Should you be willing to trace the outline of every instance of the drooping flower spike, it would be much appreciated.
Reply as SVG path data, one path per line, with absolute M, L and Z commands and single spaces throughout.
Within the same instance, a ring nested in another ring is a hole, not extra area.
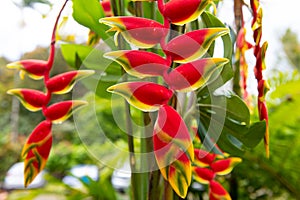
M 200 60 L 199 60 L 181 65 L 179 66 L 173 70 L 164 74 L 164 79 L 171 89 L 181 92 L 188 92 L 196 90 L 203 86 L 208 80 L 214 72 L 215 72 L 224 65 L 229 62 L 229 60 L 225 58 L 205 58 Z M 221 71 L 222 70 L 219 70 L 219 75 Z
M 134 50 L 119 50 L 121 51 L 116 51 L 105 53 L 103 57 L 108 58 L 117 62 L 122 66 L 127 73 L 133 76 L 140 78 L 150 77 L 157 76 L 163 76 L 164 72 L 168 70 L 170 65 L 170 64 L 167 60 L 156 54 L 150 52 Z
M 214 4 L 212 0 L 170 0 L 163 6 L 163 10 L 161 11 L 163 15 L 170 23 L 178 25 L 183 25 L 192 21 L 193 21 L 199 17 L 204 10 L 208 4 Z M 184 12 L 183 9 L 183 4 L 184 6 Z
M 173 92 L 165 87 L 155 83 L 149 82 L 122 82 L 124 83 L 117 84 L 110 87 L 106 90 L 109 92 L 115 93 L 124 97 L 128 102 L 128 103 L 137 108 L 145 112 L 149 112 L 156 111 L 163 105 L 167 104 L 173 94 Z
M 164 178 L 169 181 L 170 184 L 174 190 L 180 197 L 184 198 L 187 192 L 189 186 L 191 182 L 191 175 L 192 171 L 191 162 L 194 156 L 194 152 L 192 142 L 187 128 L 183 120 L 180 116 L 175 109 L 168 105 L 164 105 L 159 108 L 158 117 L 155 124 L 153 134 L 153 144 L 155 157 L 160 170 Z
M 174 62 L 181 63 L 185 63 L 193 61 L 200 58 L 201 57 L 205 54 L 212 43 L 217 37 L 222 36 L 229 33 L 229 29 L 225 28 L 206 28 L 204 29 L 203 29 L 192 31 L 182 35 L 176 37 L 167 43 L 166 47 L 163 49 L 166 54 L 171 57 Z
M 92 70 L 79 70 L 75 71 L 72 71 L 61 74 L 58 75 L 51 78 L 46 82 L 46 86 L 49 91 L 50 92 L 54 94 L 64 94 L 70 91 L 74 86 L 77 81 L 90 75 L 94 73 L 94 71 Z
M 31 89 L 12 89 L 6 92 L 9 94 L 14 95 L 19 98 L 19 99 L 25 108 L 26 108 L 30 111 L 34 112 L 42 109 L 42 108 L 45 104 L 47 102 L 47 98 L 46 94 L 40 91 Z
M 168 30 L 164 28 L 164 26 L 156 21 L 144 18 L 136 17 L 107 17 L 99 20 L 100 23 L 103 23 L 111 27 L 113 27 L 107 31 L 116 31 L 115 37 L 115 41 L 116 45 L 118 44 L 117 39 L 118 34 L 120 33 L 128 43 L 132 44 L 140 48 L 150 48 L 157 44 L 161 42 L 162 38 L 166 36 Z
M 53 104 L 49 107 L 48 105 L 51 99 L 52 93 L 62 94 L 71 90 L 77 80 L 93 73 L 91 70 L 73 71 L 69 72 L 50 78 L 50 71 L 53 65 L 55 50 L 55 34 L 58 21 L 63 10 L 68 0 L 66 0 L 61 9 L 55 23 L 52 34 L 50 48 L 50 54 L 47 61 L 35 60 L 25 60 L 9 64 L 8 68 L 17 68 L 22 71 L 23 75 L 25 71 L 31 77 L 37 79 L 44 78 L 45 93 L 37 90 L 29 89 L 11 89 L 7 93 L 17 96 L 25 107 L 31 111 L 35 111 L 42 110 L 46 120 L 37 125 L 30 135 L 23 148 L 22 152 L 22 156 L 24 159 L 24 184 L 26 188 L 44 168 L 48 158 L 52 144 L 52 134 L 51 132 L 53 123 L 61 123 L 69 117 L 73 111 L 85 104 L 83 101 L 66 101 Z
M 24 161 L 24 184 L 26 188 L 34 179 L 44 168 L 46 164 L 50 151 L 52 144 L 52 135 L 51 131 L 52 127 L 52 123 L 49 121 L 43 121 L 34 129 L 28 138 L 23 148 L 22 152 L 22 156 L 25 160 Z

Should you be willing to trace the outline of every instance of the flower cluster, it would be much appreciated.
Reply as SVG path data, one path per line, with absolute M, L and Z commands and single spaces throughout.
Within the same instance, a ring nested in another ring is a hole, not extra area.
M 66 0 L 58 16 L 54 26 L 51 40 L 50 53 L 49 57 L 47 61 L 41 60 L 23 60 L 6 65 L 9 68 L 15 68 L 20 70 L 21 79 L 26 73 L 31 78 L 36 79 L 43 79 L 46 91 L 46 92 L 25 88 L 11 89 L 7 93 L 17 96 L 20 100 L 24 107 L 33 112 L 41 110 L 45 118 L 46 119 L 37 125 L 28 138 L 22 150 L 22 156 L 24 159 L 24 184 L 26 188 L 45 166 L 52 146 L 52 124 L 59 124 L 66 120 L 71 115 L 73 111 L 86 104 L 86 102 L 77 100 L 69 100 L 56 103 L 49 105 L 51 98 L 53 94 L 64 94 L 71 91 L 76 81 L 93 73 L 93 71 L 91 70 L 71 71 L 50 77 L 50 72 L 53 65 L 55 53 L 55 41 L 56 43 L 55 34 L 57 25 L 62 11 L 67 3 Z
M 153 147 L 156 160 L 162 175 L 169 183 L 177 194 L 183 198 L 186 196 L 188 188 L 191 182 L 192 172 L 192 162 L 194 158 L 194 151 L 192 141 L 186 125 L 179 113 L 173 107 L 169 102 L 173 99 L 176 92 L 192 92 L 202 87 L 213 74 L 217 76 L 220 72 L 222 68 L 230 60 L 223 58 L 201 58 L 205 54 L 212 43 L 218 37 L 229 33 L 228 28 L 205 28 L 181 34 L 169 40 L 170 30 L 171 24 L 179 25 L 183 25 L 197 18 L 211 1 L 207 0 L 200 1 L 196 0 L 187 1 L 179 0 L 172 0 L 164 4 L 162 0 L 158 0 L 158 6 L 161 13 L 164 18 L 164 24 L 147 18 L 125 16 L 117 17 L 108 17 L 100 19 L 100 23 L 104 23 L 112 28 L 108 31 L 115 31 L 115 42 L 118 46 L 118 36 L 120 33 L 128 43 L 142 49 L 147 49 L 159 44 L 166 57 L 144 50 L 122 50 L 105 53 L 103 56 L 119 63 L 128 74 L 138 78 L 155 77 L 161 77 L 165 84 L 163 85 L 147 81 L 123 82 L 112 86 L 107 89 L 108 91 L 119 95 L 125 98 L 128 103 L 142 111 L 147 112 L 159 111 L 154 127 L 153 134 Z M 183 3 L 185 6 L 185 12 L 181 12 Z M 178 67 L 172 68 L 174 63 L 177 63 Z
M 269 44 L 265 41 L 261 46 L 262 28 L 262 17 L 263 13 L 259 0 L 251 0 L 250 2 L 252 11 L 253 13 L 252 28 L 253 32 L 253 38 L 255 42 L 254 51 L 254 56 L 256 57 L 255 72 L 255 76 L 257 80 L 258 86 L 258 100 L 257 98 L 258 106 L 258 111 L 260 119 L 261 120 L 265 120 L 267 124 L 265 136 L 264 140 L 266 152 L 266 156 L 269 157 L 269 140 L 268 117 L 268 112 L 265 100 L 265 96 L 268 90 L 269 90 L 269 86 L 267 82 L 264 78 L 262 73 L 265 68 L 266 70 L 265 60 L 265 56 L 268 45 Z
M 245 37 L 246 33 L 246 28 L 244 27 L 244 23 L 242 20 L 242 26 L 237 36 L 237 41 L 236 43 L 237 47 L 237 51 L 236 56 L 239 61 L 240 66 L 241 70 L 242 80 L 242 86 L 244 94 L 244 99 L 248 98 L 247 97 L 247 90 L 246 92 L 247 85 L 246 83 L 248 67 L 247 63 L 245 59 L 245 51 L 253 48 L 254 55 L 256 59 L 256 62 L 254 68 L 254 73 L 257 80 L 258 86 L 258 111 L 260 120 L 265 120 L 267 125 L 264 141 L 265 143 L 266 154 L 269 158 L 269 143 L 268 120 L 268 113 L 266 105 L 265 98 L 266 93 L 269 89 L 268 83 L 263 77 L 263 71 L 266 67 L 265 62 L 265 56 L 268 44 L 269 43 L 265 42 L 261 45 L 262 31 L 262 16 L 263 14 L 262 9 L 260 6 L 259 0 L 251 0 L 250 3 L 253 15 L 253 19 L 251 24 L 253 33 L 254 45 L 248 42 Z
M 230 200 L 231 198 L 227 191 L 223 187 L 221 184 L 216 181 L 216 175 L 225 175 L 229 174 L 236 165 L 241 162 L 241 158 L 235 157 L 226 157 L 222 155 L 218 155 L 199 149 L 195 149 L 194 152 L 195 157 L 194 162 L 195 166 L 193 168 L 194 179 L 198 182 L 204 184 L 209 184 L 209 194 L 210 200 L 225 199 Z

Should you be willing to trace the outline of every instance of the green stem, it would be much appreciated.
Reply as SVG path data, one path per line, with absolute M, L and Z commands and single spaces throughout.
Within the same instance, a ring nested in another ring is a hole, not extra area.
M 135 15 L 138 17 L 143 17 L 144 13 L 143 15 L 143 9 L 142 2 L 138 1 L 136 1 L 135 3 L 134 1 L 135 7 Z

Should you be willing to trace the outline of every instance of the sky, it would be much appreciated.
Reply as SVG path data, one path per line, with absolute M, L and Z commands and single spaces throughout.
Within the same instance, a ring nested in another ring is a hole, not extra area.
M 53 8 L 51 9 L 47 6 L 38 5 L 35 9 L 26 8 L 22 9 L 19 8 L 13 3 L 21 0 L 0 0 L 0 56 L 4 56 L 11 61 L 16 61 L 26 52 L 34 50 L 37 46 L 41 46 L 45 47 L 49 46 L 49 42 L 51 35 L 52 27 L 59 9 L 64 2 L 61 0 L 51 0 L 53 3 Z M 300 4 L 300 0 L 261 0 L 261 4 L 264 12 L 263 21 L 263 36 L 262 41 L 268 40 L 269 44 L 266 61 L 271 70 L 275 68 L 281 71 L 288 69 L 288 64 L 285 60 L 281 45 L 279 39 L 288 27 L 300 35 L 300 14 L 299 10 Z M 218 15 L 229 24 L 233 24 L 233 15 L 232 8 L 233 0 L 223 0 L 223 3 L 221 3 Z M 86 30 L 82 27 L 73 22 L 70 31 L 82 38 L 86 37 Z M 62 16 L 71 15 L 72 11 L 71 2 L 69 2 L 67 7 L 64 11 Z M 245 14 L 245 20 L 249 25 L 251 22 L 251 18 L 250 14 Z M 42 14 L 46 14 L 47 17 L 43 17 Z

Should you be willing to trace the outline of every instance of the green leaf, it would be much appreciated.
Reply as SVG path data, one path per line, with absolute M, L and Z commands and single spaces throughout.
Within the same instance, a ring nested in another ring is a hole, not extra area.
M 105 17 L 105 15 L 103 9 L 98 0 L 89 0 L 88 2 L 85 0 L 73 0 L 73 16 L 76 21 L 80 24 L 90 29 L 100 36 L 111 48 L 114 48 L 115 46 L 112 39 L 110 34 L 109 34 L 105 32 L 109 29 L 106 25 L 102 24 L 99 23 L 99 19 Z
M 235 95 L 225 96 L 216 96 L 213 95 L 205 97 L 200 97 L 199 102 L 200 120 L 199 124 L 205 126 L 201 129 L 206 131 L 208 133 L 204 133 L 206 137 L 209 135 L 208 139 L 212 141 L 216 141 L 219 147 L 224 151 L 234 155 L 240 155 L 244 153 L 248 148 L 253 148 L 261 141 L 264 136 L 265 130 L 265 122 L 260 122 L 250 125 L 250 113 L 246 104 L 239 97 Z
M 211 76 L 210 80 L 208 81 L 208 85 L 202 89 L 201 90 L 202 93 L 207 93 L 208 90 L 213 91 L 223 85 L 233 77 L 233 72 L 231 64 L 232 62 L 232 54 L 233 44 L 231 39 L 230 34 L 227 34 L 221 37 L 223 42 L 224 50 L 224 57 L 229 59 L 230 61 L 224 66 L 222 70 L 221 75 L 216 78 L 216 76 Z M 204 11 L 201 16 L 203 23 L 204 21 L 205 27 L 226 27 L 217 17 L 213 15 L 208 12 Z M 213 46 L 212 49 L 210 50 L 213 50 Z

